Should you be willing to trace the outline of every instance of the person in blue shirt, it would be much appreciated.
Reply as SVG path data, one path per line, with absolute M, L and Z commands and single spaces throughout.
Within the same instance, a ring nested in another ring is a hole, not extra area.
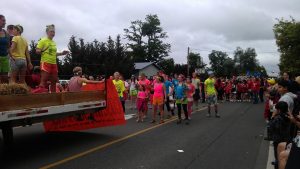
M 187 107 L 188 102 L 187 97 L 187 93 L 188 89 L 186 84 L 184 82 L 184 77 L 183 75 L 179 75 L 178 78 L 178 85 L 174 87 L 175 89 L 175 93 L 176 103 L 178 110 L 178 119 L 177 124 L 180 124 L 182 120 L 181 115 L 181 109 L 183 109 L 185 116 L 185 124 L 189 125 L 189 121 Z
M 178 84 L 178 75 L 176 74 L 174 74 L 174 78 L 172 79 L 172 83 L 175 88 Z
M 170 119 L 171 115 L 174 116 L 174 111 L 172 107 L 171 109 L 170 102 L 170 96 L 172 95 L 172 91 L 171 92 L 170 89 L 173 90 L 173 84 L 170 80 L 169 82 L 169 78 L 168 75 L 165 75 L 165 80 L 164 84 L 166 88 L 166 92 L 167 96 L 165 96 L 167 100 L 166 100 L 165 104 L 168 112 L 169 112 L 168 116 Z

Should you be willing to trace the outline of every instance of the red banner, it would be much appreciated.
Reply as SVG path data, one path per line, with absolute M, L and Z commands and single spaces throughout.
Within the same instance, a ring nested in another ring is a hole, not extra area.
M 79 116 L 76 115 L 60 119 L 45 121 L 44 126 L 46 132 L 53 131 L 74 131 L 83 130 L 108 126 L 121 125 L 126 123 L 122 106 L 117 93 L 116 89 L 111 80 L 107 80 L 106 83 L 107 93 L 107 97 L 106 108 L 95 113 L 91 113 L 83 114 Z M 105 90 L 105 83 L 100 84 L 90 84 L 83 86 L 82 90 Z

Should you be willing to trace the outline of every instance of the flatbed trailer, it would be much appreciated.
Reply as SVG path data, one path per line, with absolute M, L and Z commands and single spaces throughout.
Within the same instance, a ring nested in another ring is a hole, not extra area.
M 87 113 L 93 113 L 105 108 L 106 106 L 106 90 L 97 90 L 93 91 L 70 92 L 54 93 L 29 94 L 23 95 L 0 95 L 0 129 L 2 129 L 4 144 L 11 144 L 13 141 L 13 127 L 31 125 L 35 123 L 45 122 L 44 121 L 56 119 L 77 115 L 81 115 Z

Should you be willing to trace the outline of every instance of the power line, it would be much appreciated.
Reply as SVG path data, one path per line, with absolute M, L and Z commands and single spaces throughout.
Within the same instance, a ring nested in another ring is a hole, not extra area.
M 194 48 L 190 48 L 191 51 L 208 52 L 212 52 L 214 50 L 202 49 Z M 280 52 L 276 51 L 256 51 L 256 53 L 264 53 L 277 54 Z M 231 52 L 235 50 L 230 51 L 226 50 L 228 51 L 222 50 L 218 50 L 229 54 L 234 54 L 234 52 Z

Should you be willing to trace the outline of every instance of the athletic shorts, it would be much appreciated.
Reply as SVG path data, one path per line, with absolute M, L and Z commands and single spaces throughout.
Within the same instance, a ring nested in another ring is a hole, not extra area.
M 209 105 L 213 104 L 217 104 L 217 99 L 216 95 L 209 95 L 206 100 L 207 100 L 207 104 Z
M 56 74 L 58 73 L 58 69 L 57 64 L 52 64 L 44 62 L 41 62 L 40 64 L 40 68 L 41 70 L 46 72 L 50 74 Z
M 199 89 L 195 89 L 195 94 L 194 92 L 193 98 L 196 102 L 197 101 L 200 99 L 200 90 Z
M 137 90 L 130 90 L 130 96 L 137 96 L 137 92 L 138 94 Z
M 176 99 L 176 104 L 188 104 L 188 99 L 180 100 L 182 99 Z
M 10 71 L 10 67 L 9 60 L 7 56 L 0 56 L 0 73 L 8 73 Z
M 23 71 L 21 70 L 25 71 L 24 70 L 26 71 L 27 67 L 27 63 L 26 59 L 22 59 L 16 58 L 18 59 L 13 59 L 15 60 L 11 59 L 10 61 L 11 71 Z
M 161 97 L 154 97 L 153 95 L 153 102 L 152 100 L 153 105 L 163 105 L 164 103 L 164 97 L 163 96 Z

